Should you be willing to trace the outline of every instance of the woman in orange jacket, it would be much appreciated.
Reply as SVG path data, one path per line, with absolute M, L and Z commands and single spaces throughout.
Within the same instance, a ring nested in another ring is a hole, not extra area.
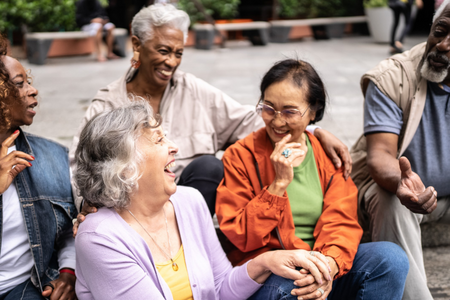
M 305 131 L 307 125 L 320 121 L 324 115 L 326 96 L 324 85 L 313 67 L 307 62 L 289 59 L 276 63 L 265 75 L 261 84 L 261 97 L 257 108 L 266 126 L 244 138 L 228 148 L 223 157 L 225 175 L 217 191 L 216 211 L 221 230 L 231 243 L 225 247 L 232 264 L 239 265 L 264 252 L 279 249 L 299 249 L 298 255 L 326 258 L 333 281 L 323 280 L 317 281 L 309 274 L 314 265 L 301 269 L 302 278 L 294 282 L 272 274 L 265 286 L 250 299 L 264 299 L 278 292 L 280 299 L 352 299 L 401 299 L 409 267 L 405 252 L 395 244 L 385 242 L 371 243 L 359 245 L 362 233 L 357 217 L 357 189 L 351 179 L 345 180 L 342 169 L 336 169 L 314 136 Z M 292 268 L 301 268 L 293 264 Z

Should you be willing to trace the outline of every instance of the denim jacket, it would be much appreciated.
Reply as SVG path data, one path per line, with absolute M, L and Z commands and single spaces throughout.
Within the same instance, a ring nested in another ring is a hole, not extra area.
M 63 235 L 72 225 L 72 219 L 76 217 L 76 209 L 73 201 L 70 178 L 68 155 L 68 149 L 52 141 L 21 131 L 16 140 L 16 149 L 36 157 L 31 166 L 27 168 L 15 178 L 15 182 L 23 215 L 28 233 L 28 237 L 34 261 L 34 266 L 31 272 L 31 282 L 42 291 L 42 287 L 49 282 L 58 278 L 58 244 Z M 3 202 L 2 195 L 0 195 L 0 252 L 1 250 L 3 215 Z

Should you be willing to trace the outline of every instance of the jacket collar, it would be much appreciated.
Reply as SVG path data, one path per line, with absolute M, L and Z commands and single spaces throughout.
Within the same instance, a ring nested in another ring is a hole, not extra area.
M 15 142 L 16 142 L 16 149 L 19 151 L 21 151 L 33 156 L 35 156 L 26 136 L 30 134 L 27 134 L 20 128 L 19 127 L 20 133 Z

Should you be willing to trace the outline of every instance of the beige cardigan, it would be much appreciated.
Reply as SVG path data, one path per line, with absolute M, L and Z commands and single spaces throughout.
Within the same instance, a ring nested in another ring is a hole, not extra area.
M 176 144 L 179 148 L 176 158 L 176 166 L 173 170 L 178 177 L 186 166 L 195 158 L 204 154 L 214 155 L 217 151 L 225 148 L 227 144 L 233 143 L 265 125 L 264 121 L 255 113 L 256 99 L 255 106 L 240 104 L 219 90 L 193 75 L 176 70 L 171 83 L 166 89 L 162 98 L 160 106 L 160 113 L 162 117 L 162 127 L 168 138 Z M 71 169 L 74 173 L 76 168 L 74 160 L 75 151 L 79 141 L 79 136 L 86 123 L 95 115 L 105 110 L 115 108 L 130 102 L 127 93 L 126 84 L 134 75 L 130 68 L 126 75 L 98 91 L 87 111 L 74 138 L 69 154 Z M 76 204 L 78 209 L 81 199 L 77 199 Z M 74 186 L 74 195 L 77 188 Z
M 425 51 L 426 43 L 421 43 L 410 50 L 400 54 L 395 55 L 381 62 L 373 69 L 362 76 L 361 83 L 361 87 L 364 97 L 370 80 L 403 111 L 403 125 L 399 137 L 397 157 L 399 159 L 410 143 L 417 129 L 420 122 L 425 104 L 427 91 L 427 80 L 421 77 L 419 68 L 421 60 Z M 352 178 L 359 190 L 359 200 L 362 200 L 364 195 L 367 190 L 374 182 L 369 173 L 366 163 L 367 150 L 366 147 L 366 139 L 363 134 L 351 149 L 351 154 L 353 162 Z

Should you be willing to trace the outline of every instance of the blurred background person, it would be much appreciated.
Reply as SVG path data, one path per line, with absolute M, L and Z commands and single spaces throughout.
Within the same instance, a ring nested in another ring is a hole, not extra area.
M 97 55 L 97 60 L 101 62 L 105 61 L 108 59 L 115 59 L 120 58 L 113 53 L 114 36 L 113 32 L 115 25 L 111 23 L 105 11 L 98 0 L 78 0 L 76 3 L 76 22 L 83 32 L 88 32 L 95 40 L 95 47 Z M 106 38 L 107 52 L 106 56 L 102 53 L 101 48 L 104 31 L 106 34 Z
M 404 51 L 403 46 L 403 41 L 405 37 L 409 32 L 413 24 L 412 11 L 412 7 L 415 1 L 417 8 L 420 9 L 424 6 L 422 0 L 389 0 L 389 6 L 393 12 L 394 16 L 394 20 L 391 31 L 390 54 L 402 53 Z M 398 39 L 396 38 L 397 34 L 396 34 L 398 26 L 400 21 L 400 17 L 403 13 L 405 25 Z

